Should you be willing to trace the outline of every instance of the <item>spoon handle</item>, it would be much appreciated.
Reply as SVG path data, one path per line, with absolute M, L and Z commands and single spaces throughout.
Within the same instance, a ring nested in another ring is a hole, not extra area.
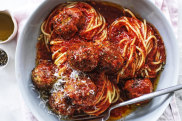
M 151 93 L 147 94 L 144 95 L 130 100 L 117 104 L 113 106 L 112 106 L 111 110 L 116 108 L 119 107 L 132 104 L 136 103 L 150 99 L 154 98 L 155 97 L 163 95 L 169 93 L 176 91 L 180 89 L 182 89 L 182 84 L 174 86 L 168 88 L 162 89 Z

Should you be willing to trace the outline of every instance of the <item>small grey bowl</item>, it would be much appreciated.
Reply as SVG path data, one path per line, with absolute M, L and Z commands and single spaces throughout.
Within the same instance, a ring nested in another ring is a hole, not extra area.
M 8 64 L 9 62 L 9 58 L 8 54 L 5 50 L 0 48 L 0 50 L 4 51 L 6 53 L 7 57 L 7 61 L 5 65 L 0 66 L 0 70 L 4 69 Z
M 50 114 L 49 110 L 44 104 L 42 105 L 40 97 L 38 99 L 39 94 L 36 90 L 32 89 L 31 72 L 35 65 L 36 51 L 36 47 L 37 39 L 40 33 L 40 25 L 49 14 L 54 7 L 59 4 L 67 1 L 65 0 L 47 0 L 40 5 L 33 13 L 29 18 L 19 38 L 17 45 L 16 55 L 15 62 L 16 77 L 18 81 L 18 84 L 25 102 L 29 108 L 39 121 L 59 121 L 59 118 L 55 115 Z M 178 77 L 179 63 L 179 56 L 178 43 L 175 37 L 171 27 L 169 23 L 164 16 L 156 6 L 148 0 L 104 0 L 119 4 L 124 7 L 128 8 L 136 14 L 140 15 L 141 17 L 145 19 L 152 24 L 157 28 L 164 41 L 165 46 L 167 55 L 166 64 L 164 69 L 160 76 L 160 78 L 157 89 L 168 88 L 166 87 L 172 86 L 177 84 Z M 171 98 L 171 94 L 167 94 L 153 99 L 150 103 L 143 107 L 138 108 L 138 109 L 126 117 L 125 120 L 130 121 L 156 121 L 162 114 L 168 105 Z

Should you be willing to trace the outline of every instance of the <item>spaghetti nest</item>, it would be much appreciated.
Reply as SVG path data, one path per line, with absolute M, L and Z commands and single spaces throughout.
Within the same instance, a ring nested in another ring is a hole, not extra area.
M 118 48 L 120 48 L 121 53 L 124 58 L 126 63 L 119 73 L 118 76 L 120 78 L 130 78 L 139 77 L 154 78 L 156 77 L 158 73 L 162 68 L 165 63 L 166 58 L 165 54 L 165 50 L 163 42 L 161 40 L 160 36 L 157 35 L 153 27 L 146 23 L 146 20 L 143 20 L 143 22 L 136 18 L 134 14 L 129 10 L 128 9 L 124 9 L 124 11 L 123 11 L 126 16 L 119 18 L 110 25 L 109 32 L 110 41 L 115 42 Z
M 112 104 L 123 101 L 121 94 L 122 89 L 117 87 L 119 82 L 127 79 L 143 77 L 144 78 L 155 78 L 164 65 L 166 57 L 165 56 L 165 49 L 160 37 L 156 34 L 156 30 L 144 20 L 144 21 L 137 19 L 133 13 L 127 9 L 123 9 L 124 16 L 117 18 L 114 22 L 109 25 L 103 16 L 88 3 L 80 2 L 70 2 L 72 3 L 62 4 L 55 8 L 41 26 L 41 32 L 40 39 L 44 41 L 47 49 L 52 55 L 51 62 L 37 66 L 36 72 L 32 73 L 34 78 L 34 85 L 37 79 L 40 83 L 41 77 L 47 78 L 46 74 L 44 72 L 48 73 L 52 66 L 48 67 L 52 61 L 56 69 L 48 74 L 52 76 L 52 78 L 48 78 L 50 82 L 49 87 L 52 86 L 50 90 L 51 94 L 49 98 L 49 105 L 54 112 L 61 115 L 71 115 L 83 112 L 89 115 L 99 115 L 105 111 Z M 41 70 L 48 68 L 49 70 L 43 71 Z M 41 85 L 38 87 L 47 87 Z M 54 79 L 53 83 L 50 81 Z
M 76 87 L 82 83 L 77 83 L 80 79 L 75 82 L 73 81 L 75 77 L 73 78 L 70 76 L 73 71 L 69 66 L 68 61 L 68 50 L 74 47 L 74 45 L 79 43 L 79 46 L 83 42 L 87 42 L 91 41 L 93 44 L 98 44 L 107 39 L 107 32 L 106 21 L 104 17 L 93 8 L 93 7 L 86 3 L 80 2 L 75 2 L 70 4 L 64 4 L 56 7 L 56 8 L 49 16 L 44 22 L 41 27 L 41 30 L 43 34 L 44 39 L 48 49 L 52 52 L 52 59 L 54 60 L 54 64 L 58 66 L 58 78 L 63 78 L 63 76 L 67 83 L 64 86 L 64 91 L 62 91 L 62 98 L 67 97 L 65 96 L 73 92 L 74 94 L 71 95 L 76 95 L 80 94 L 73 91 L 79 90 L 84 91 L 81 89 Z M 84 96 L 81 93 L 78 100 L 82 100 L 80 104 L 75 98 L 75 96 L 71 97 L 69 96 L 75 104 L 73 105 L 77 105 L 79 110 L 82 109 L 86 113 L 90 115 L 98 115 L 105 111 L 111 104 L 116 102 L 119 98 L 119 90 L 117 86 L 110 82 L 106 75 L 103 73 L 97 78 L 101 80 L 95 80 L 93 87 L 97 88 L 97 90 L 93 89 L 94 96 L 91 97 L 90 90 L 86 93 L 90 93 L 88 98 L 94 99 L 89 103 L 88 99 L 88 105 L 83 105 L 83 99 L 79 98 Z M 60 112 L 60 108 L 54 108 L 56 104 L 54 105 L 56 96 L 52 96 L 50 104 L 53 108 L 55 112 Z M 53 95 L 60 95 L 60 91 L 56 91 Z M 64 115 L 71 114 L 67 112 L 66 114 L 61 111 Z M 68 87 L 68 83 L 74 86 Z M 74 90 L 70 92 L 70 88 Z M 72 80 L 71 83 L 67 80 Z M 73 113 L 73 111 L 70 112 Z

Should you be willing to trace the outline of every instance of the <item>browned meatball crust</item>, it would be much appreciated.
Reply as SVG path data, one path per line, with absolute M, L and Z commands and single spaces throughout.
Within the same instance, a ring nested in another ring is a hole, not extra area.
M 97 67 L 99 58 L 99 53 L 97 47 L 90 43 L 84 42 L 86 43 L 83 43 L 77 44 L 70 49 L 68 53 L 68 60 L 71 67 L 77 70 L 84 71 L 82 72 L 87 72 L 91 71 Z
M 67 96 L 72 99 L 72 103 L 77 105 L 84 106 L 89 106 L 93 104 L 94 102 L 93 100 L 95 99 L 96 91 L 96 86 L 92 80 L 88 78 L 84 77 L 85 78 L 70 79 L 69 82 L 68 80 L 64 86 L 64 91 Z
M 136 98 L 141 96 L 145 94 L 147 94 L 153 92 L 153 86 L 149 78 L 148 80 L 147 78 L 145 79 L 137 79 L 127 80 L 125 84 L 124 89 L 127 93 L 127 97 L 130 99 Z M 149 101 L 144 101 L 137 104 L 147 103 Z
M 37 88 L 42 89 L 51 88 L 52 84 L 56 81 L 56 76 L 55 78 L 54 74 L 56 70 L 56 66 L 51 62 L 46 60 L 41 60 L 43 61 L 40 61 L 38 65 L 32 70 L 32 80 L 34 84 Z
M 53 26 L 55 29 L 55 33 L 59 35 L 65 39 L 69 39 L 73 36 L 74 36 L 77 31 L 78 33 L 78 29 L 82 27 L 83 26 L 85 21 L 85 17 L 81 11 L 77 8 L 64 8 L 63 11 L 61 11 L 58 15 L 53 18 L 53 24 L 54 22 Z
M 72 115 L 74 113 L 75 109 L 75 108 L 74 106 L 70 104 L 70 100 L 69 98 L 64 96 L 64 92 L 62 91 L 57 91 L 59 92 L 55 92 L 50 96 L 49 100 L 49 104 L 53 111 L 58 114 L 61 115 Z
M 100 59 L 99 64 L 101 66 L 101 70 L 102 68 L 106 73 L 111 74 L 117 73 L 122 67 L 123 65 L 123 59 L 120 52 L 115 48 L 113 47 L 115 46 L 110 46 L 104 45 L 101 49 L 100 55 Z

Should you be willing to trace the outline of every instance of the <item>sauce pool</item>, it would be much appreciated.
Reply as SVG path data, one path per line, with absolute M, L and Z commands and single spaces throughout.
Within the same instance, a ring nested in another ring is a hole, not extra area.
M 122 7 L 112 3 L 113 4 L 106 2 L 87 2 L 103 15 L 106 20 L 107 25 L 108 24 L 111 24 L 113 21 L 122 16 L 123 16 L 123 9 Z M 131 106 L 126 106 L 118 108 L 117 108 L 111 112 L 111 115 L 110 120 L 116 120 L 126 116 L 132 112 L 136 110 L 137 106 L 133 105 L 129 105 Z M 47 49 L 45 45 L 44 41 L 40 40 L 37 45 L 37 61 L 43 59 L 51 60 L 51 54 Z M 157 78 L 153 79 L 153 82 L 154 90 L 156 89 L 160 76 L 160 74 L 158 74 Z M 48 94 L 42 94 L 44 95 L 40 97 L 42 97 Z M 161 39 L 159 35 L 158 38 L 159 39 Z M 156 30 L 155 32 L 157 33 Z

